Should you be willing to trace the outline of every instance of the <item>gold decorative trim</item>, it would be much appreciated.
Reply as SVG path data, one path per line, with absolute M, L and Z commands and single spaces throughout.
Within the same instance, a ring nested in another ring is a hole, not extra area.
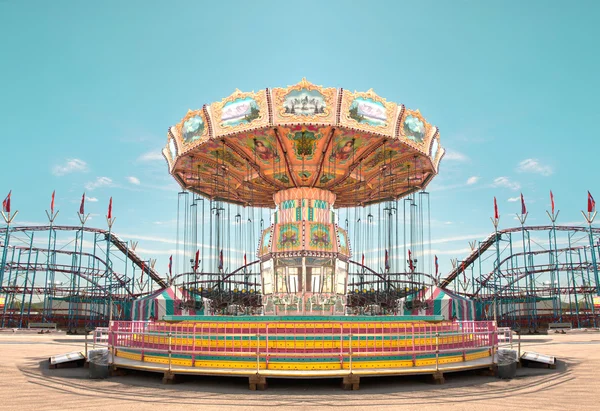
M 173 168 L 173 162 L 170 155 L 169 150 L 166 146 L 162 151 L 163 157 L 164 157 L 168 164 L 169 170 L 169 172 L 172 172 Z
M 439 165 L 445 153 L 445 149 L 439 145 L 438 152 L 435 159 L 433 161 L 435 173 L 437 174 L 439 170 Z

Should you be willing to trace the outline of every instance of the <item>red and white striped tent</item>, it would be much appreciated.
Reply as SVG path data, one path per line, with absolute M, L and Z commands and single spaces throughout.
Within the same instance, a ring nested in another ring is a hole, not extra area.
M 142 320 L 161 320 L 166 315 L 203 315 L 203 309 L 197 310 L 190 307 L 190 302 L 198 303 L 202 301 L 202 297 L 190 293 L 173 285 L 169 287 L 159 290 L 147 296 L 139 298 L 133 302 L 132 313 L 132 320 L 137 321 Z M 198 307 L 199 304 L 192 304 Z
M 400 300 L 399 315 L 439 315 L 443 316 L 445 320 L 453 320 L 466 321 L 475 319 L 475 309 L 473 301 L 465 297 L 460 296 L 449 291 L 436 286 L 432 286 L 415 294 L 406 297 Z M 412 309 L 412 302 L 415 300 L 422 302 L 417 309 Z

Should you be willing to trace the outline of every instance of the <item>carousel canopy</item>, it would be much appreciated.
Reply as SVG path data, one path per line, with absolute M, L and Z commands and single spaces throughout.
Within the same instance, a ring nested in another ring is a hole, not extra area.
M 133 321 L 146 320 L 162 320 L 165 315 L 195 315 L 200 314 L 204 311 L 196 309 L 197 303 L 201 303 L 203 298 L 198 295 L 190 293 L 183 289 L 172 285 L 169 287 L 158 290 L 151 294 L 137 299 L 133 302 L 132 317 Z
M 454 319 L 461 321 L 469 321 L 475 319 L 475 307 L 473 301 L 467 298 L 457 295 L 448 290 L 440 288 L 436 286 L 432 286 L 424 290 L 420 291 L 416 294 L 410 295 L 400 300 L 401 311 L 400 315 L 442 315 L 446 321 Z M 417 306 L 412 306 L 415 301 L 421 303 Z
M 319 188 L 336 194 L 336 207 L 347 207 L 398 199 L 426 186 L 437 173 L 444 150 L 440 146 L 438 129 L 427 122 L 418 110 L 410 110 L 403 105 L 387 101 L 370 90 L 366 92 L 351 92 L 347 90 L 317 86 L 304 80 L 293 86 L 249 92 L 236 91 L 229 97 L 196 110 L 190 110 L 180 122 L 169 129 L 167 145 L 163 153 L 168 162 L 170 172 L 183 188 L 212 199 L 247 205 L 272 208 L 275 204 L 273 195 L 282 190 L 301 187 Z

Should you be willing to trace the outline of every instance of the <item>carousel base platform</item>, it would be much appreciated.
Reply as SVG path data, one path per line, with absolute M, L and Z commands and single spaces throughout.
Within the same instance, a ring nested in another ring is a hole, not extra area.
M 109 331 L 109 345 L 113 369 L 134 369 L 164 373 L 164 382 L 172 382 L 176 375 L 219 375 L 248 377 L 251 389 L 266 388 L 266 378 L 343 378 L 345 388 L 357 389 L 360 377 L 375 376 L 431 374 L 435 382 L 443 382 L 443 373 L 482 368 L 493 368 L 494 351 L 497 347 L 497 331 L 494 322 L 446 322 L 437 317 L 366 316 L 362 317 L 203 317 L 166 319 L 160 322 L 112 322 Z
M 433 366 L 423 366 L 392 368 L 383 368 L 344 370 L 322 370 L 318 371 L 298 370 L 262 370 L 258 371 L 249 369 L 208 368 L 185 366 L 171 366 L 171 368 L 166 364 L 152 364 L 142 361 L 131 360 L 126 358 L 115 357 L 112 367 L 113 373 L 117 373 L 121 370 L 138 370 L 152 372 L 163 373 L 163 383 L 172 383 L 177 381 L 177 375 L 190 375 L 244 377 L 249 378 L 249 388 L 253 390 L 266 388 L 266 378 L 303 378 L 307 379 L 342 378 L 343 384 L 347 385 L 348 379 L 353 386 L 344 388 L 357 390 L 360 377 L 371 377 L 413 375 L 431 375 L 433 383 L 444 383 L 444 374 L 454 372 L 482 369 L 491 371 L 495 366 L 490 355 L 485 357 L 452 364 L 440 364 L 437 368 Z M 264 387 L 256 386 L 258 384 L 264 384 Z

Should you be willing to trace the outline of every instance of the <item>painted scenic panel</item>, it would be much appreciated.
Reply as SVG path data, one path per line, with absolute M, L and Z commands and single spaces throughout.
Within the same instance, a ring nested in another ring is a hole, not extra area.
M 420 143 L 424 141 L 426 131 L 424 122 L 416 116 L 410 114 L 406 116 L 403 125 L 403 132 L 407 139 Z
M 246 97 L 244 98 L 239 98 L 225 104 L 223 107 L 221 115 L 221 127 L 233 127 L 240 124 L 249 123 L 260 117 L 260 109 L 256 101 L 250 97 Z
M 204 132 L 205 128 L 205 123 L 200 115 L 196 115 L 191 117 L 185 121 L 182 126 L 182 136 L 185 143 L 190 143 L 197 140 L 201 137 Z
M 270 249 L 269 244 L 271 240 L 272 230 L 272 228 L 268 228 L 270 229 L 267 229 L 263 232 L 260 247 L 259 255 L 264 255 L 270 252 Z
M 435 159 L 439 148 L 439 144 L 438 139 L 433 139 L 431 147 L 431 156 L 434 160 Z
M 385 107 L 383 103 L 374 100 L 370 98 L 358 97 L 355 98 L 350 106 L 349 113 L 349 117 L 360 123 L 366 123 L 372 126 L 386 126 L 388 121 Z
M 321 114 L 325 114 L 325 110 L 327 107 L 324 96 L 320 92 L 316 90 L 301 89 L 299 90 L 294 90 L 288 93 L 284 98 L 283 106 L 285 114 L 291 115 L 312 116 Z
M 172 138 L 170 138 L 168 143 L 169 151 L 172 160 L 175 160 L 177 156 L 177 147 L 174 139 Z
M 338 227 L 337 230 L 339 245 L 340 249 L 339 250 L 342 254 L 349 255 L 349 248 L 347 235 L 346 231 Z

